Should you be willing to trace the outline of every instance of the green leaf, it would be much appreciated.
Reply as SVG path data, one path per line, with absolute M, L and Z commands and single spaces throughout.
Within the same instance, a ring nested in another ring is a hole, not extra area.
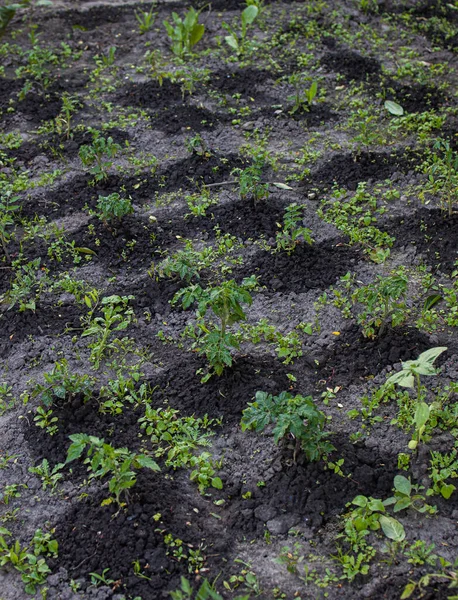
M 159 471 L 161 470 L 159 466 L 150 456 L 144 455 L 137 455 L 136 457 L 136 461 L 140 467 L 147 468 L 148 468 L 154 471 Z
M 442 296 L 438 294 L 435 294 L 428 296 L 425 301 L 423 307 L 423 311 L 428 311 L 440 301 L 442 300 Z
M 433 364 L 440 354 L 441 354 L 449 348 L 445 347 L 434 347 L 420 354 L 416 362 L 423 363 L 427 362 Z
M 239 49 L 239 45 L 238 41 L 233 34 L 229 36 L 225 36 L 225 38 L 224 38 L 226 42 L 230 47 L 236 51 L 240 50 Z
M 400 600 L 406 600 L 411 597 L 414 591 L 415 591 L 416 585 L 415 583 L 410 583 L 406 585 L 400 598 Z
M 204 33 L 206 27 L 202 24 L 197 24 L 193 29 L 190 36 L 190 46 L 192 47 L 198 43 L 202 37 Z
M 403 371 L 399 371 L 401 372 L 396 373 L 388 378 L 386 382 L 387 383 L 397 384 L 403 387 L 414 388 L 415 380 L 413 374 Z
M 441 494 L 444 498 L 445 499 L 449 499 L 456 488 L 453 484 L 444 484 L 441 488 L 440 490 Z
M 417 428 L 418 429 L 422 428 L 428 420 L 430 415 L 430 408 L 424 401 L 418 404 L 415 412 L 414 421 Z
M 223 488 L 223 484 L 222 480 L 218 477 L 214 477 L 213 479 L 212 477 L 211 483 L 212 487 L 213 487 L 220 490 Z
M 405 539 L 405 531 L 403 526 L 400 522 L 393 518 L 385 515 L 380 516 L 380 524 L 385 535 L 391 540 L 400 542 Z
M 385 109 L 391 114 L 397 116 L 402 116 L 404 113 L 404 109 L 397 103 L 393 101 L 387 100 L 384 104 Z
M 410 496 L 412 488 L 411 483 L 407 478 L 401 475 L 397 475 L 394 479 L 394 486 L 396 490 L 397 491 L 407 496 Z
M 247 25 L 249 25 L 253 23 L 256 18 L 258 14 L 258 9 L 255 5 L 251 5 L 244 9 L 242 13 L 241 18 L 243 23 Z
M 368 501 L 367 497 L 360 495 L 359 495 L 352 500 L 352 504 L 353 504 L 360 507 L 366 507 L 368 503 Z

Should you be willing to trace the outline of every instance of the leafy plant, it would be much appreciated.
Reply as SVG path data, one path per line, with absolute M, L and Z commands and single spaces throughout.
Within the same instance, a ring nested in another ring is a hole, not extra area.
M 453 478 L 454 479 L 458 478 L 458 453 L 455 448 L 449 453 L 442 453 L 438 451 L 431 451 L 430 472 L 430 477 L 432 481 L 432 487 L 427 491 L 427 495 L 440 494 L 444 499 L 449 499 L 457 487 L 446 480 Z
M 32 398 L 38 398 L 41 403 L 46 407 L 50 407 L 56 400 L 56 399 L 71 403 L 76 396 L 81 394 L 85 402 L 91 397 L 94 383 L 94 379 L 86 374 L 79 374 L 71 371 L 67 360 L 65 358 L 56 362 L 52 371 L 43 373 L 44 384 L 36 384 L 25 397 L 26 401 Z
M 48 556 L 57 557 L 58 545 L 57 541 L 51 539 L 50 533 L 43 534 L 42 530 L 37 530 L 29 546 L 21 547 L 20 542 L 16 540 L 10 547 L 5 538 L 10 537 L 11 533 L 4 528 L 0 528 L 0 566 L 4 566 L 9 564 L 21 573 L 21 579 L 25 585 L 24 588 L 27 594 L 35 595 L 38 587 L 45 583 L 48 576 L 51 572 L 43 556 Z
M 418 484 L 412 484 L 409 479 L 401 475 L 394 476 L 394 496 L 389 498 L 384 501 L 384 506 L 393 506 L 393 511 L 395 513 L 410 507 L 421 513 L 435 514 L 437 511 L 436 507 L 432 507 L 425 502 L 425 496 L 419 493 L 424 487 Z
M 242 431 L 249 429 L 259 432 L 264 430 L 270 423 L 274 424 L 273 432 L 275 444 L 285 438 L 291 438 L 295 441 L 294 460 L 299 449 L 303 450 L 308 461 L 315 461 L 335 450 L 334 446 L 326 440 L 330 434 L 324 431 L 326 420 L 325 414 L 317 409 L 311 396 L 305 397 L 298 395 L 294 396 L 290 393 L 285 391 L 276 396 L 265 392 L 257 391 L 255 403 L 248 403 L 248 408 L 244 409 L 241 423 Z
M 241 199 L 245 199 L 250 196 L 252 197 L 255 205 L 261 200 L 267 198 L 269 193 L 269 183 L 262 183 L 262 177 L 263 171 L 266 165 L 266 159 L 264 151 L 254 154 L 252 164 L 244 169 L 238 168 L 232 170 L 231 174 L 238 178 L 239 186 L 239 191 Z
M 18 302 L 19 305 L 19 312 L 23 312 L 29 310 L 35 311 L 36 307 L 36 303 L 47 281 L 46 275 L 40 267 L 41 261 L 39 257 L 27 263 L 21 264 L 19 259 L 13 262 L 15 277 L 12 282 L 11 287 L 0 299 L 9 303 L 8 310 L 12 309 Z
M 246 316 L 241 305 L 251 305 L 252 297 L 249 290 L 257 285 L 256 278 L 254 276 L 244 279 L 240 286 L 233 280 L 227 281 L 218 286 L 203 288 L 197 284 L 189 286 L 181 290 L 175 296 L 172 302 L 177 303 L 180 299 L 185 310 L 197 301 L 197 328 L 191 327 L 186 330 L 185 334 L 196 339 L 191 348 L 206 356 L 211 370 L 203 377 L 203 381 L 207 381 L 215 373 L 220 376 L 226 367 L 232 365 L 232 358 L 231 349 L 239 349 L 239 343 L 236 336 L 227 329 L 235 323 L 245 320 Z M 210 310 L 219 320 L 219 326 L 204 318 Z
M 34 417 L 34 421 L 37 426 L 45 430 L 50 436 L 54 435 L 58 432 L 58 428 L 57 424 L 59 419 L 53 415 L 53 409 L 46 410 L 40 406 L 36 408 L 36 414 Z
M 287 98 L 289 101 L 294 103 L 293 108 L 289 111 L 292 115 L 301 110 L 309 111 L 318 92 L 318 84 L 316 80 L 313 80 L 309 88 L 303 89 L 303 78 L 300 73 L 296 73 L 288 77 L 288 82 L 293 85 L 295 89 L 295 93 Z
M 51 470 L 49 463 L 47 459 L 43 459 L 41 464 L 29 468 L 29 472 L 38 475 L 42 481 L 42 485 L 44 490 L 48 487 L 50 487 L 52 492 L 54 491 L 59 481 L 63 479 L 63 475 L 60 471 L 64 468 L 65 464 L 63 463 L 57 463 Z
M 301 213 L 304 208 L 296 203 L 292 203 L 286 208 L 281 229 L 276 235 L 276 247 L 277 251 L 283 250 L 290 254 L 293 252 L 297 245 L 303 241 L 310 245 L 314 242 L 311 236 L 311 230 L 303 226 L 297 225 L 302 221 L 303 217 Z
M 232 27 L 227 23 L 223 22 L 222 26 L 228 31 L 229 35 L 225 36 L 225 41 L 232 50 L 239 54 L 243 53 L 246 47 L 246 40 L 249 27 L 253 24 L 257 17 L 260 9 L 253 3 L 245 8 L 242 12 L 240 18 L 240 27 L 239 31 Z
M 98 199 L 96 208 L 97 208 L 96 214 L 100 220 L 107 224 L 121 221 L 123 217 L 134 212 L 133 211 L 132 202 L 130 198 L 122 198 L 119 193 L 113 193 L 107 196 L 99 196 Z
M 182 20 L 177 13 L 172 12 L 172 16 L 173 24 L 166 20 L 162 21 L 165 27 L 168 35 L 172 42 L 172 52 L 181 59 L 183 59 L 190 54 L 193 48 L 201 39 L 205 30 L 205 26 L 199 23 L 199 18 L 200 12 L 191 7 Z
M 126 493 L 136 484 L 136 469 L 147 468 L 158 472 L 160 468 L 154 460 L 148 455 L 131 452 L 126 448 L 116 448 L 99 438 L 80 433 L 69 436 L 72 443 L 68 449 L 66 462 L 68 463 L 79 458 L 85 451 L 87 455 L 84 461 L 90 474 L 90 479 L 99 478 L 110 476 L 109 484 L 109 491 L 113 496 L 103 501 L 103 505 L 109 504 L 115 501 L 120 507 L 125 505 L 121 500 L 121 495 Z
M 453 208 L 456 200 L 458 188 L 458 153 L 452 149 L 448 140 L 438 139 L 433 147 L 436 151 L 432 156 L 432 160 L 427 162 L 424 170 L 428 176 L 428 180 L 422 191 L 422 197 L 426 193 L 438 194 L 442 208 L 447 211 L 450 217 L 453 213 Z
M 91 349 L 90 361 L 94 364 L 94 368 L 98 369 L 101 361 L 108 350 L 116 350 L 115 340 L 109 343 L 110 336 L 115 332 L 125 330 L 132 321 L 134 316 L 133 309 L 128 306 L 129 301 L 135 297 L 131 296 L 123 296 L 113 295 L 102 299 L 101 304 L 102 316 L 90 318 L 85 329 L 81 335 L 83 337 L 92 336 L 96 339 L 87 346 Z
M 215 591 L 214 585 L 210 584 L 208 580 L 205 578 L 195 593 L 189 582 L 185 577 L 181 576 L 181 584 L 180 589 L 170 592 L 172 600 L 223 600 L 223 597 Z M 249 600 L 250 596 L 249 594 L 244 596 L 238 596 L 233 600 Z
M 98 132 L 93 131 L 93 140 L 91 145 L 84 145 L 79 148 L 79 156 L 84 166 L 90 167 L 89 172 L 94 176 L 96 181 L 105 181 L 108 177 L 108 170 L 113 164 L 111 159 L 115 157 L 121 149 L 120 145 L 114 142 L 112 137 L 105 138 Z
M 15 204 L 19 197 L 11 197 L 10 193 L 0 196 L 0 240 L 6 260 L 9 264 L 10 258 L 8 250 L 8 245 L 12 238 L 12 235 L 8 229 L 14 225 L 13 215 L 19 208 L 19 204 Z
M 401 363 L 402 369 L 388 378 L 386 383 L 390 383 L 413 389 L 416 388 L 416 409 L 414 418 L 415 430 L 414 438 L 409 443 L 409 448 L 415 450 L 420 442 L 427 422 L 430 417 L 432 405 L 430 406 L 422 400 L 422 396 L 421 375 L 431 376 L 435 375 L 439 372 L 433 365 L 435 361 L 447 348 L 445 347 L 435 347 L 424 352 L 415 360 L 410 360 Z
M 407 294 L 408 278 L 402 271 L 391 275 L 385 276 L 377 276 L 375 282 L 357 288 L 352 295 L 352 299 L 353 303 L 358 303 L 363 306 L 363 310 L 359 313 L 357 318 L 358 322 L 363 328 L 363 336 L 370 337 L 380 336 L 383 332 L 388 322 L 394 327 L 404 323 L 407 317 L 407 307 L 405 299 Z
M 151 30 L 154 25 L 157 14 L 154 10 L 156 7 L 156 2 L 153 2 L 149 12 L 140 10 L 135 12 L 135 16 L 139 25 L 140 36 L 144 34 Z

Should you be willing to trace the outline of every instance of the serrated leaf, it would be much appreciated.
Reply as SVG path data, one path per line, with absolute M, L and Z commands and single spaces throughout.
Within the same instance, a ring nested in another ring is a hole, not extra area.
M 405 531 L 403 526 L 400 522 L 393 518 L 385 515 L 380 516 L 380 524 L 383 531 L 386 536 L 391 540 L 400 542 L 405 539 Z
M 389 100 L 386 100 L 384 104 L 385 109 L 391 114 L 397 116 L 402 116 L 404 113 L 404 109 L 397 103 L 393 101 Z

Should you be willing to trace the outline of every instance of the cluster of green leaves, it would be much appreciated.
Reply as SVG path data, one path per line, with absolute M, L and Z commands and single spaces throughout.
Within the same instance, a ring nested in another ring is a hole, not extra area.
M 429 470 L 432 483 L 432 487 L 427 492 L 428 495 L 440 494 L 444 499 L 449 499 L 457 487 L 447 481 L 450 479 L 458 479 L 458 452 L 455 447 L 450 453 L 445 453 L 437 451 L 432 451 Z
M 11 197 L 10 193 L 0 196 L 0 241 L 4 254 L 5 258 L 8 263 L 10 262 L 10 256 L 8 250 L 8 245 L 12 238 L 12 234 L 9 228 L 13 226 L 14 224 L 13 214 L 18 211 L 20 206 L 16 203 L 19 197 Z
M 195 592 L 188 580 L 182 575 L 180 589 L 170 592 L 172 600 L 223 600 L 223 597 L 217 592 L 212 584 L 211 585 L 207 579 L 204 579 Z M 249 594 L 247 595 L 234 597 L 234 600 L 249 600 L 250 596 Z
M 294 86 L 295 91 L 293 95 L 288 96 L 288 101 L 293 102 L 293 106 L 289 114 L 294 114 L 300 111 L 304 111 L 308 112 L 311 108 L 318 91 L 318 81 L 313 80 L 308 88 L 304 88 L 304 78 L 302 73 L 295 73 L 287 77 L 288 83 Z
M 112 159 L 118 154 L 121 149 L 120 145 L 114 142 L 112 137 L 105 138 L 98 131 L 93 131 L 93 140 L 91 145 L 84 145 L 80 147 L 79 154 L 82 164 L 86 167 L 90 167 L 89 171 L 94 177 L 96 181 L 104 181 L 108 179 L 108 170 L 113 164 Z
M 357 287 L 351 297 L 353 304 L 362 306 L 362 310 L 357 314 L 357 321 L 362 327 L 364 337 L 371 337 L 380 336 L 388 324 L 395 327 L 405 323 L 409 315 L 406 299 L 408 288 L 408 277 L 401 268 L 387 276 L 377 276 L 374 282 L 366 285 Z
M 232 26 L 225 22 L 222 23 L 223 28 L 230 34 L 224 37 L 225 41 L 230 48 L 238 55 L 242 54 L 247 49 L 247 35 L 250 27 L 256 19 L 259 13 L 259 7 L 252 3 L 243 10 L 240 16 L 240 27 L 239 29 L 234 26 Z
M 193 416 L 181 417 L 178 411 L 170 407 L 154 409 L 149 403 L 145 403 L 145 415 L 139 419 L 140 426 L 149 437 L 154 448 L 153 453 L 156 458 L 165 458 L 165 465 L 174 469 L 183 468 L 192 468 L 190 478 L 198 483 L 199 490 L 202 494 L 210 486 L 218 489 L 222 489 L 222 480 L 215 475 L 215 465 L 209 452 L 196 453 L 200 447 L 205 447 L 210 445 L 209 439 L 214 433 L 208 429 L 215 421 L 206 416 L 199 418 Z
M 259 432 L 264 430 L 269 424 L 274 424 L 273 433 L 276 445 L 283 439 L 292 438 L 295 442 L 294 459 L 299 449 L 303 451 L 308 461 L 316 461 L 332 452 L 335 448 L 327 439 L 330 434 L 323 429 L 327 420 L 325 414 L 317 409 L 311 396 L 304 397 L 300 395 L 295 396 L 283 390 L 277 397 L 265 392 L 257 391 L 255 403 L 248 403 L 248 407 L 244 410 L 241 423 L 242 431 L 249 429 Z
M 133 296 L 124 296 L 112 295 L 101 300 L 101 308 L 102 316 L 94 317 L 91 310 L 85 324 L 86 325 L 81 335 L 83 337 L 91 336 L 95 340 L 87 345 L 91 350 L 91 354 L 90 359 L 93 364 L 95 369 L 99 369 L 101 361 L 108 351 L 116 351 L 118 347 L 117 344 L 118 338 L 109 341 L 112 334 L 116 332 L 125 330 L 133 320 L 134 316 L 133 309 L 128 306 L 130 300 L 134 298 Z M 90 300 L 88 300 L 90 306 Z
M 434 196 L 438 196 L 441 207 L 445 211 L 451 216 L 456 202 L 458 187 L 458 152 L 454 151 L 451 146 L 449 140 L 438 139 L 433 147 L 434 151 L 427 159 L 422 166 L 422 171 L 428 175 L 428 180 L 422 187 L 421 196 L 424 200 L 426 194 L 430 194 Z
M 91 397 L 95 381 L 94 378 L 86 374 L 79 374 L 72 371 L 67 360 L 64 358 L 56 362 L 52 371 L 43 373 L 44 383 L 36 384 L 23 398 L 24 402 L 37 398 L 45 407 L 49 407 L 57 401 L 55 400 L 71 403 L 76 396 L 81 394 L 85 402 Z
M 41 463 L 29 468 L 29 472 L 39 476 L 42 482 L 42 486 L 45 491 L 48 486 L 51 490 L 51 494 L 54 491 L 59 481 L 63 479 L 63 475 L 60 471 L 65 467 L 65 463 L 60 463 L 56 464 L 53 468 L 51 468 L 47 459 L 43 459 Z
M 335 190 L 333 199 L 323 201 L 318 211 L 318 215 L 325 221 L 334 225 L 349 237 L 350 244 L 359 244 L 374 262 L 382 263 L 390 256 L 390 249 L 394 242 L 394 238 L 376 227 L 377 216 L 386 213 L 386 208 L 378 205 L 377 198 L 366 190 L 367 186 L 366 182 L 361 182 L 352 196 L 348 197 L 348 192 L 343 190 Z
M 232 170 L 231 174 L 236 177 L 237 177 L 239 185 L 239 191 L 241 199 L 245 199 L 251 197 L 256 205 L 259 201 L 267 198 L 269 193 L 269 183 L 262 183 L 262 178 L 263 172 L 267 164 L 266 156 L 265 152 L 261 151 L 254 154 L 252 164 L 244 169 L 238 168 Z
M 311 230 L 299 224 L 303 221 L 303 211 L 305 207 L 301 206 L 296 203 L 292 203 L 286 208 L 281 229 L 276 235 L 276 251 L 284 250 L 289 254 L 291 254 L 299 243 L 304 242 L 310 245 L 314 242 L 311 236 Z
M 37 302 L 45 288 L 48 281 L 47 275 L 40 267 L 41 261 L 40 257 L 35 259 L 24 264 L 18 259 L 12 263 L 14 276 L 10 288 L 4 295 L 0 297 L 0 301 L 8 304 L 8 310 L 10 310 L 17 304 L 19 304 L 19 312 L 23 312 L 29 310 L 35 311 Z
M 229 330 L 230 326 L 246 319 L 242 305 L 251 305 L 252 301 L 250 290 L 257 286 L 257 279 L 253 276 L 243 280 L 240 286 L 233 280 L 225 281 L 221 285 L 204 288 L 197 284 L 191 285 L 179 291 L 173 299 L 174 305 L 180 301 L 184 309 L 189 308 L 192 304 L 197 303 L 196 324 L 188 326 L 184 332 L 185 336 L 193 338 L 192 349 L 206 356 L 210 369 L 201 380 L 205 382 L 214 374 L 221 375 L 225 368 L 232 366 L 232 349 L 239 349 L 239 342 L 236 336 Z M 207 316 L 210 311 L 219 321 L 217 325 Z
M 166 20 L 162 21 L 172 42 L 172 52 L 181 59 L 183 59 L 190 55 L 194 46 L 201 40 L 205 30 L 205 26 L 199 22 L 199 18 L 200 12 L 191 7 L 188 11 L 183 19 L 176 13 L 172 11 L 172 16 L 173 24 Z
M 115 448 L 110 444 L 105 443 L 103 439 L 81 433 L 69 436 L 72 443 L 68 449 L 66 462 L 68 463 L 79 458 L 85 451 L 87 455 L 84 461 L 90 474 L 89 479 L 102 478 L 109 475 L 109 490 L 112 496 L 103 501 L 103 505 L 111 504 L 114 500 L 121 508 L 124 504 L 121 499 L 122 494 L 128 495 L 128 490 L 136 484 L 136 471 L 141 468 L 147 468 L 157 472 L 161 469 L 149 455 L 133 453 L 126 448 Z
M 122 220 L 123 217 L 133 212 L 133 208 L 131 199 L 121 197 L 119 193 L 113 193 L 107 196 L 99 196 L 97 202 L 95 214 L 104 224 L 108 225 L 118 223 Z
M 424 435 L 427 423 L 435 407 L 433 402 L 430 406 L 423 399 L 420 375 L 432 376 L 437 375 L 438 369 L 434 367 L 434 361 L 448 348 L 444 347 L 436 347 L 428 350 L 420 354 L 416 360 L 410 360 L 401 363 L 402 369 L 388 378 L 386 383 L 396 384 L 408 388 L 416 389 L 416 407 L 414 417 L 414 421 L 415 431 L 412 439 L 409 443 L 410 450 L 416 450 Z
M 0 566 L 10 565 L 20 572 L 24 587 L 26 593 L 33 595 L 37 593 L 37 588 L 46 582 L 46 580 L 51 571 L 44 557 L 57 557 L 58 549 L 58 545 L 57 541 L 51 538 L 51 532 L 43 533 L 41 529 L 37 530 L 29 545 L 30 546 L 22 546 L 18 540 L 9 545 L 5 538 L 11 537 L 11 533 L 6 528 L 0 528 Z

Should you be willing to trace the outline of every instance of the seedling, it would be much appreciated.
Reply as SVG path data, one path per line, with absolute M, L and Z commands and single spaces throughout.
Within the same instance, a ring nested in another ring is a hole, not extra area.
M 421 375 L 432 376 L 437 375 L 438 371 L 433 365 L 438 356 L 448 349 L 446 347 L 435 347 L 424 352 L 415 360 L 411 360 L 402 362 L 402 370 L 387 378 L 387 382 L 409 388 L 416 389 L 416 409 L 414 418 L 415 430 L 414 437 L 409 443 L 409 448 L 414 451 L 420 442 L 425 431 L 427 421 L 429 420 L 433 405 L 428 405 L 422 399 Z
M 430 472 L 430 477 L 432 481 L 432 487 L 427 491 L 427 495 L 441 494 L 444 499 L 449 499 L 455 490 L 456 486 L 446 481 L 451 478 L 455 479 L 458 478 L 458 454 L 455 448 L 449 453 L 442 453 L 438 451 L 431 451 Z
M 79 458 L 86 451 L 87 457 L 84 461 L 90 474 L 89 479 L 102 478 L 108 475 L 112 478 L 109 481 L 109 490 L 113 496 L 103 501 L 102 505 L 110 504 L 114 501 L 121 507 L 126 505 L 121 500 L 121 494 L 127 495 L 128 490 L 136 484 L 136 471 L 141 468 L 147 468 L 157 472 L 161 469 L 149 455 L 132 453 L 126 448 L 115 448 L 111 445 L 96 437 L 85 434 L 75 434 L 68 437 L 73 442 L 68 449 L 66 462 L 68 463 Z
M 58 418 L 54 416 L 52 409 L 46 410 L 42 407 L 38 406 L 36 410 L 36 414 L 33 419 L 36 425 L 41 428 L 46 430 L 46 431 L 50 436 L 54 435 L 58 432 L 58 428 L 57 424 L 58 422 Z
M 120 223 L 123 217 L 134 212 L 131 199 L 121 197 L 119 193 L 113 193 L 108 196 L 99 196 L 98 199 L 96 208 L 97 208 L 96 214 L 101 221 L 106 225 L 116 223 Z
M 108 177 L 108 169 L 114 164 L 110 159 L 114 158 L 121 149 L 120 145 L 114 142 L 112 137 L 105 138 L 97 132 L 93 132 L 93 138 L 92 145 L 84 145 L 79 148 L 79 156 L 84 166 L 90 167 L 89 171 L 94 177 L 96 181 L 105 181 Z
M 452 149 L 448 140 L 443 140 L 439 139 L 433 147 L 436 151 L 432 157 L 432 163 L 427 166 L 425 171 L 428 175 L 428 181 L 426 186 L 422 193 L 427 192 L 439 195 L 442 208 L 447 211 L 450 217 L 453 213 L 453 208 L 456 201 L 458 186 L 458 153 Z
M 276 251 L 284 250 L 289 254 L 291 254 L 299 243 L 304 242 L 310 245 L 314 242 L 311 236 L 311 230 L 303 226 L 297 225 L 302 221 L 303 217 L 301 213 L 304 207 L 300 206 L 296 202 L 287 207 L 284 217 L 281 229 L 276 235 Z
M 295 440 L 294 461 L 299 449 L 303 450 L 308 461 L 315 461 L 335 450 L 334 446 L 327 440 L 329 434 L 323 430 L 326 420 L 325 414 L 317 409 L 311 396 L 305 397 L 298 395 L 294 396 L 288 392 L 281 392 L 277 397 L 265 392 L 257 391 L 255 403 L 248 403 L 248 408 L 244 409 L 241 423 L 242 431 L 249 429 L 259 432 L 265 429 L 270 423 L 274 423 L 273 434 L 276 445 L 281 440 L 288 437 Z
M 244 279 L 240 286 L 233 280 L 226 281 L 219 286 L 204 288 L 199 285 L 191 285 L 177 293 L 173 300 L 173 304 L 181 300 L 183 308 L 188 308 L 196 302 L 198 303 L 197 316 L 197 329 L 191 328 L 187 329 L 188 335 L 196 339 L 192 346 L 197 352 L 206 356 L 211 370 L 203 377 L 202 381 L 207 381 L 214 374 L 221 375 L 226 367 L 232 365 L 232 358 L 231 349 L 239 349 L 239 343 L 236 337 L 228 329 L 231 325 L 245 320 L 246 316 L 241 305 L 251 305 L 252 297 L 249 290 L 257 285 L 255 276 Z M 219 326 L 205 319 L 209 309 L 220 320 Z
M 199 133 L 192 137 L 185 140 L 185 144 L 186 148 L 191 155 L 196 155 L 202 158 L 207 159 L 211 157 L 211 152 L 210 152 L 206 143 Z
M 62 94 L 62 106 L 61 113 L 56 117 L 55 121 L 57 133 L 60 135 L 64 135 L 68 141 L 72 136 L 72 118 L 75 111 L 80 105 L 80 104 L 77 98 L 66 93 Z
M 154 25 L 157 14 L 158 13 L 153 11 L 156 7 L 156 2 L 153 2 L 149 12 L 145 11 L 141 11 L 135 12 L 135 16 L 138 22 L 139 26 L 140 35 L 144 34 L 151 30 Z
M 384 501 L 384 506 L 393 506 L 393 512 L 398 512 L 411 507 L 420 513 L 428 513 L 432 515 L 436 513 L 437 511 L 436 507 L 429 505 L 425 502 L 425 496 L 419 493 L 424 487 L 418 484 L 412 484 L 409 477 L 409 479 L 401 475 L 394 476 L 394 489 L 393 487 L 394 496 L 389 498 Z
M 110 336 L 115 332 L 125 330 L 133 320 L 134 314 L 132 308 L 127 307 L 129 302 L 134 296 L 121 296 L 113 295 L 102 299 L 101 304 L 102 316 L 92 318 L 88 321 L 87 326 L 81 335 L 83 337 L 92 336 L 96 339 L 87 346 L 92 349 L 90 359 L 93 364 L 95 369 L 99 368 L 101 360 L 106 354 L 108 350 L 116 350 L 115 340 L 109 342 Z
M 224 38 L 229 47 L 237 53 L 237 55 L 243 53 L 246 47 L 246 39 L 249 28 L 257 18 L 260 9 L 253 3 L 245 8 L 241 13 L 240 30 L 238 31 L 223 21 L 222 26 L 228 31 L 229 35 Z
M 41 464 L 34 467 L 29 467 L 29 472 L 35 474 L 39 476 L 42 482 L 42 486 L 44 490 L 48 487 L 52 488 L 51 489 L 51 493 L 54 492 L 57 485 L 60 480 L 63 479 L 63 475 L 60 471 L 65 467 L 65 463 L 57 463 L 51 470 L 49 463 L 47 459 L 43 459 Z
M 11 197 L 10 193 L 0 196 L 0 242 L 2 246 L 6 261 L 10 263 L 10 256 L 8 250 L 8 245 L 12 238 L 12 234 L 9 230 L 14 224 L 13 214 L 19 210 L 19 204 L 16 203 L 19 197 Z
M 407 292 L 408 282 L 407 276 L 403 272 L 399 272 L 388 276 L 377 276 L 375 282 L 358 288 L 352 295 L 353 302 L 362 304 L 364 308 L 359 314 L 357 318 L 358 322 L 363 326 L 363 335 L 367 337 L 381 336 L 389 321 L 393 327 L 400 325 L 406 320 L 408 314 L 405 300 Z
M 295 93 L 287 98 L 289 101 L 294 103 L 293 107 L 290 111 L 290 114 L 294 114 L 300 110 L 309 111 L 318 92 L 318 84 L 316 80 L 312 80 L 310 87 L 304 89 L 302 83 L 303 79 L 300 73 L 296 73 L 288 77 L 288 82 L 293 85 L 295 89 Z
M 181 59 L 183 59 L 192 52 L 193 47 L 201 40 L 205 30 L 205 26 L 199 23 L 199 16 L 201 11 L 196 11 L 192 6 L 186 14 L 184 19 L 180 18 L 177 13 L 172 12 L 173 24 L 168 21 L 164 20 L 163 23 L 172 42 L 172 52 Z

